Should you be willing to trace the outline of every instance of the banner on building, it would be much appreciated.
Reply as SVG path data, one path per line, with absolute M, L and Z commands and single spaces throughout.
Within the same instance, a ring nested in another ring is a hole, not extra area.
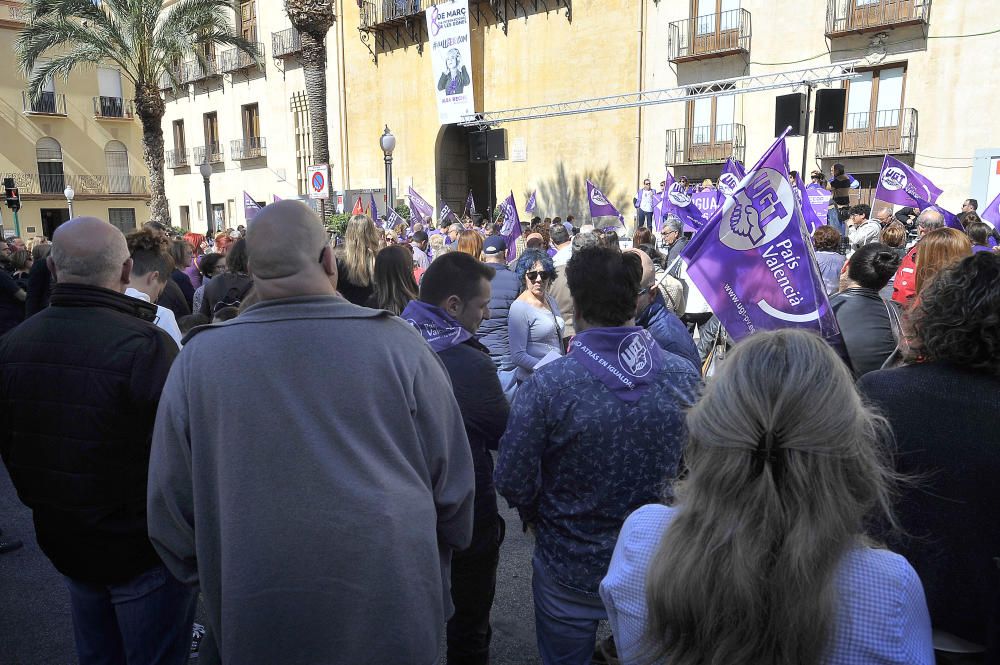
M 431 61 L 440 121 L 441 125 L 459 122 L 466 116 L 473 115 L 475 107 L 472 80 L 470 75 L 471 61 L 470 36 L 470 19 L 467 0 L 454 0 L 433 5 L 425 12 L 431 51 Z

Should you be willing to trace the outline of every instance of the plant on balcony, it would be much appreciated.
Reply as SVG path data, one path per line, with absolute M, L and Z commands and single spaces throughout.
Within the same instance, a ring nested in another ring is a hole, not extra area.
M 73 69 L 109 62 L 116 64 L 135 87 L 135 111 L 143 125 L 143 157 L 150 174 L 152 218 L 169 225 L 170 215 L 164 189 L 164 143 L 161 123 L 166 104 L 160 93 L 160 78 L 166 78 L 174 88 L 178 85 L 176 63 L 193 56 L 205 67 L 205 51 L 212 45 L 221 44 L 235 46 L 258 61 L 254 44 L 235 34 L 230 22 L 234 6 L 231 0 L 180 0 L 169 8 L 161 10 L 162 0 L 116 0 L 97 3 L 92 0 L 27 0 L 28 25 L 19 33 L 15 46 L 21 68 L 29 80 L 29 92 L 33 99 L 39 99 L 45 80 L 57 75 L 68 76 Z
M 285 0 L 286 12 L 293 26 L 300 34 L 301 51 L 300 60 L 303 70 L 309 115 L 313 159 L 316 164 L 329 163 L 329 145 L 327 115 L 326 72 L 326 53 L 325 38 L 335 19 L 334 4 L 331 0 Z

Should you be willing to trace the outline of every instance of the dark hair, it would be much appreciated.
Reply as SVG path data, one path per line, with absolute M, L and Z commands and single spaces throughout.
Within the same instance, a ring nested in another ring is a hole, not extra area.
M 836 163 L 833 165 L 834 175 L 845 175 L 845 166 L 841 163 Z
M 654 244 L 644 244 L 637 246 L 637 249 L 649 256 L 655 268 L 666 268 L 667 256 L 657 249 Z
M 168 250 L 169 240 L 161 233 L 149 228 L 144 229 L 128 234 L 126 238 L 128 250 L 133 261 L 132 274 L 139 277 L 146 275 L 155 271 L 159 272 L 159 281 L 164 282 L 168 279 L 174 265 Z
M 563 244 L 569 241 L 570 237 L 568 232 L 560 222 L 559 224 L 553 224 L 549 232 L 551 241 L 556 244 Z
M 9 261 L 11 266 L 14 271 L 27 271 L 32 261 L 32 253 L 25 249 L 12 251 Z
M 958 214 L 957 218 L 962 227 L 967 230 L 967 227 L 971 224 L 982 221 L 980 217 L 975 211 L 969 211 Z
M 612 230 L 604 232 L 601 238 L 602 245 L 609 248 L 620 250 L 620 246 L 618 233 Z
M 880 237 L 882 243 L 895 248 L 902 248 L 905 246 L 907 235 L 905 227 L 898 221 L 893 221 L 882 230 Z
M 870 217 L 871 212 L 871 208 L 866 204 L 857 204 L 850 207 L 849 211 L 849 215 L 861 214 L 865 216 L 866 219 Z
M 226 266 L 227 272 L 234 273 L 249 273 L 248 261 L 249 262 L 248 252 L 245 239 L 241 238 L 230 246 L 226 254 Z
M 966 201 L 972 206 L 973 210 L 978 210 L 978 203 L 977 199 L 971 198 L 970 198 Z
M 645 244 L 652 244 L 654 241 L 652 231 L 645 227 L 640 227 L 634 233 L 632 241 L 633 246 L 637 246 Z
M 526 273 L 531 270 L 535 263 L 541 263 L 544 271 L 554 274 L 555 268 L 552 260 L 547 253 L 538 249 L 526 249 L 518 258 L 515 265 L 514 270 L 519 282 L 519 293 L 524 291 L 525 287 L 525 283 Z
M 183 335 L 198 326 L 210 324 L 213 320 L 209 317 L 200 313 L 195 313 L 180 317 L 177 321 L 178 328 Z
M 217 253 L 204 254 L 199 262 L 198 267 L 203 277 L 212 277 L 216 269 L 219 262 L 224 261 L 225 255 Z
M 417 231 L 412 234 L 411 239 L 414 242 L 425 242 L 428 240 L 428 236 L 426 232 L 422 231 Z
M 389 311 L 398 316 L 410 301 L 417 297 L 418 288 L 413 269 L 413 253 L 407 245 L 389 245 L 378 252 L 376 256 L 372 284 L 377 307 Z
M 185 259 L 189 259 L 193 255 L 193 251 L 187 240 L 181 239 L 176 239 L 170 242 L 169 252 L 176 268 L 180 268 L 185 263 Z
M 634 317 L 642 274 L 642 263 L 637 255 L 606 247 L 590 247 L 574 252 L 566 267 L 566 277 L 577 315 L 595 326 L 621 326 Z
M 988 224 L 978 221 L 970 224 L 966 227 L 966 231 L 970 239 L 975 245 L 986 246 L 988 242 L 988 239 L 992 232 L 991 228 Z
M 419 291 L 419 299 L 425 303 L 437 306 L 454 294 L 466 302 L 478 294 L 481 279 L 492 280 L 496 273 L 495 269 L 481 262 L 467 253 L 455 251 L 447 253 L 435 259 L 423 275 Z
M 852 254 L 848 263 L 848 277 L 862 287 L 875 290 L 879 290 L 886 286 L 897 270 L 901 259 L 898 253 L 888 246 L 881 243 L 871 243 L 863 246 Z
M 907 320 L 908 335 L 911 339 L 910 360 L 943 361 L 1000 376 L 1000 256 L 990 252 L 979 252 L 939 272 L 920 294 Z
M 214 323 L 227 321 L 236 318 L 239 314 L 239 309 L 234 306 L 227 306 L 221 308 L 214 312 L 212 322 Z
M 839 249 L 842 237 L 840 232 L 834 227 L 827 225 L 822 225 L 817 227 L 813 234 L 813 240 L 816 251 L 831 251 L 835 252 Z

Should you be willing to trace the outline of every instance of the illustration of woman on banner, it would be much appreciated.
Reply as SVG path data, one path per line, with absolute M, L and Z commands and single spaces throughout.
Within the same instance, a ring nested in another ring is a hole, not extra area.
M 460 51 L 456 48 L 450 48 L 446 57 L 446 70 L 439 79 L 438 84 L 438 90 L 444 90 L 446 95 L 455 95 L 462 94 L 465 86 L 471 84 L 471 79 L 465 66 L 460 64 Z

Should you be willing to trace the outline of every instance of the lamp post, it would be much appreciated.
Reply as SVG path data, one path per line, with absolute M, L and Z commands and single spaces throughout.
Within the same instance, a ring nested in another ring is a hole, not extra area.
M 206 161 L 200 165 L 199 170 L 204 180 L 205 198 L 205 205 L 208 235 L 209 239 L 213 237 L 215 232 L 214 215 L 213 216 L 210 188 L 210 177 L 212 173 L 212 168 Z
M 386 124 L 383 135 L 380 138 L 380 146 L 384 154 L 386 173 L 386 199 L 387 209 L 395 209 L 392 188 L 392 153 L 396 144 L 396 139 Z M 388 217 L 388 210 L 386 212 Z
M 69 216 L 71 220 L 74 216 L 73 211 L 73 200 L 75 196 L 75 192 L 71 186 L 67 186 L 64 190 L 64 195 L 67 201 Z

